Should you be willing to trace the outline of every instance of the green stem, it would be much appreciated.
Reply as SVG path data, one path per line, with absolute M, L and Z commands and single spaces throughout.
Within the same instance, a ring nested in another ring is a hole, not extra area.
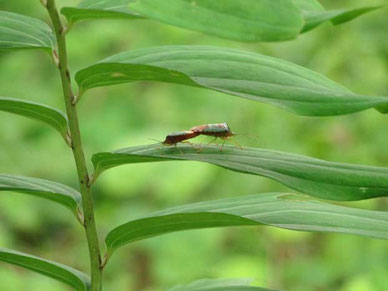
M 75 162 L 79 181 L 83 204 L 84 220 L 84 225 L 89 249 L 91 268 L 92 291 L 98 291 L 102 290 L 102 277 L 101 256 L 95 222 L 91 189 L 87 167 L 82 145 L 77 113 L 76 106 L 73 101 L 75 97 L 72 91 L 70 75 L 68 68 L 65 32 L 55 5 L 55 0 L 47 0 L 46 7 L 50 16 L 53 25 L 57 40 L 58 50 L 58 55 L 53 58 L 57 58 L 57 62 L 61 78 L 63 91 L 69 123 L 69 128 L 71 137 L 72 147 Z

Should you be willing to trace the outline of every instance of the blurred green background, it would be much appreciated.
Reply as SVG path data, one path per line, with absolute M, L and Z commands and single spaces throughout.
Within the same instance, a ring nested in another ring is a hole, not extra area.
M 174 285 L 204 278 L 251 277 L 256 285 L 296 291 L 323 290 L 357 291 L 374 290 L 388 290 L 388 242 L 354 236 L 295 232 L 267 227 L 245 227 L 241 228 L 211 229 L 181 232 L 150 239 L 122 248 L 113 256 L 105 272 L 105 290 L 165 290 Z M 128 146 L 152 143 L 149 138 L 161 140 L 169 133 L 205 123 L 228 122 L 234 132 L 255 135 L 255 140 L 240 135 L 236 140 L 244 146 L 254 146 L 302 154 L 333 161 L 388 166 L 388 118 L 372 110 L 345 116 L 320 118 L 300 117 L 271 106 L 207 90 L 162 83 L 143 82 L 93 89 L 85 95 L 79 105 L 80 122 L 87 157 L 98 151 L 108 151 Z M 282 58 L 321 73 L 358 93 L 369 95 L 388 95 L 388 9 L 381 9 L 337 28 L 327 24 L 290 42 L 246 44 L 216 38 L 151 21 L 105 20 L 78 23 L 67 36 L 71 73 L 107 56 L 126 50 L 151 46 L 177 44 L 196 44 L 232 47 Z M 290 190 L 268 179 L 236 173 L 209 165 L 192 162 L 168 162 L 119 167 L 104 173 L 95 186 L 94 195 L 98 228 L 101 240 L 112 227 L 155 210 L 192 202 L 254 193 Z M 3 192 L 0 196 L 0 246 L 30 253 L 67 264 L 85 271 L 89 270 L 88 253 L 84 233 L 69 211 L 53 203 L 23 195 Z M 51 179 L 78 188 L 72 154 L 55 131 L 38 123 L 0 111 L 0 172 Z M 64 109 L 59 76 L 49 57 L 41 51 L 22 51 L 0 55 L 0 95 L 28 99 Z M 0 263 L 0 291 L 69 290 L 60 283 L 20 268 Z M 37 0 L 0 1 L 0 8 L 49 21 L 46 13 Z M 328 9 L 358 7 L 364 5 L 383 4 L 384 0 L 320 1 Z M 379 199 L 342 204 L 367 209 L 388 210 L 388 199 Z M 58 1 L 58 7 L 76 5 L 78 1 Z

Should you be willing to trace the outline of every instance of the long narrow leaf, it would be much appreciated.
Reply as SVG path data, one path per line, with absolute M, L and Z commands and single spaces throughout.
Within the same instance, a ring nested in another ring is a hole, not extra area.
M 198 1 L 180 0 L 85 0 L 77 7 L 63 7 L 61 13 L 66 16 L 70 24 L 87 19 L 115 19 L 119 18 L 130 19 L 136 19 L 145 17 L 176 26 L 198 31 L 217 36 L 242 41 L 280 41 L 295 38 L 299 33 L 308 31 L 327 21 L 337 24 L 344 23 L 373 10 L 378 7 L 365 7 L 354 9 L 346 9 L 327 11 L 315 0 L 223 0 L 221 6 L 218 1 L 196 0 Z
M 188 284 L 180 285 L 174 287 L 169 291 L 177 291 L 188 290 L 186 291 L 192 290 L 196 288 L 212 288 L 221 287 L 242 286 L 246 286 L 251 284 L 252 280 L 247 278 L 231 278 L 229 279 L 203 279 L 192 282 Z
M 17 192 L 26 194 L 31 195 L 42 198 L 55 202 L 64 206 L 71 210 L 76 216 L 78 219 L 79 215 L 79 210 L 81 202 L 81 197 L 80 193 L 73 189 L 65 185 L 47 180 L 40 179 L 36 178 L 26 177 L 11 175 L 0 174 L 0 191 L 4 191 Z
M 6 262 L 15 265 L 20 266 L 62 282 L 73 288 L 78 291 L 86 291 L 90 290 L 90 280 L 88 276 L 81 272 L 65 265 L 43 259 L 38 257 L 23 253 L 3 248 L 0 248 L 0 261 Z
M 297 7 L 303 11 L 324 11 L 325 9 L 318 0 L 292 0 L 292 1 Z
M 61 11 L 71 23 L 81 20 L 95 18 L 134 18 L 145 17 L 169 24 L 226 38 L 242 41 L 276 41 L 296 38 L 303 26 L 303 20 L 300 10 L 289 0 L 279 0 L 275 3 L 271 0 L 223 0 L 221 5 L 218 1 L 199 0 L 195 1 L 179 0 L 140 0 L 136 1 L 130 0 L 85 0 L 77 8 L 65 7 Z
M 241 41 L 280 41 L 296 38 L 303 26 L 303 20 L 299 9 L 289 0 L 223 0 L 221 4 L 219 1 L 198 0 L 194 1 L 184 0 L 138 0 L 130 7 L 142 15 L 165 23 L 225 38 Z
M 81 94 L 90 88 L 137 81 L 160 81 L 206 88 L 253 100 L 272 104 L 302 115 L 325 116 L 346 114 L 374 107 L 384 111 L 388 112 L 388 97 L 372 97 L 356 95 L 347 89 L 324 77 L 310 70 L 282 60 L 253 53 L 232 49 L 204 46 L 162 46 L 125 52 L 112 56 L 78 72 L 75 78 L 80 88 Z
M 91 158 L 95 168 L 94 180 L 98 177 L 104 170 L 125 164 L 177 160 L 189 160 L 209 163 L 240 172 L 263 176 L 273 179 L 291 188 L 316 197 L 333 200 L 358 200 L 379 197 L 388 196 L 388 168 L 364 166 L 331 162 L 293 154 L 257 148 L 251 148 L 239 149 L 235 147 L 227 147 L 221 152 L 218 147 L 208 146 L 200 153 L 189 145 L 181 145 L 177 148 L 160 145 L 150 145 L 122 149 L 114 152 L 98 153 Z
M 78 5 L 78 7 L 65 7 L 61 9 L 61 13 L 66 17 L 70 25 L 78 21 L 90 19 L 138 19 L 142 17 L 135 12 L 129 9 L 129 4 L 135 0 L 85 0 Z
M 168 291 L 220 291 L 224 290 L 229 291 L 270 291 L 272 290 L 259 287 L 249 286 L 252 280 L 248 279 L 202 279 L 189 284 L 181 285 L 176 286 Z
M 351 234 L 372 237 L 382 239 L 388 239 L 388 213 L 381 211 L 372 211 L 334 205 L 327 203 L 306 200 L 306 197 L 284 193 L 264 193 L 253 195 L 236 197 L 212 201 L 208 201 L 171 208 L 151 214 L 136 220 L 131 221 L 115 228 L 108 233 L 105 241 L 107 248 L 107 258 L 120 247 L 132 242 L 177 231 L 216 227 L 237 226 L 268 225 L 288 229 L 302 231 L 329 232 Z
M 58 131 L 62 136 L 67 143 L 69 139 L 67 133 L 68 123 L 66 115 L 62 112 L 58 110 L 45 105 L 29 101 L 14 98 L 6 97 L 0 97 L 0 111 L 3 111 L 23 116 L 39 121 L 43 122 L 49 125 Z
M 304 18 L 305 24 L 301 32 L 306 32 L 316 27 L 325 22 L 330 21 L 335 25 L 338 25 L 352 20 L 364 14 L 375 10 L 381 7 L 379 6 L 371 6 L 352 9 L 348 9 L 332 10 L 327 11 L 319 4 L 313 0 L 294 0 L 294 2 L 302 11 Z
M 42 49 L 51 53 L 55 46 L 55 37 L 50 27 L 45 23 L 37 19 L 18 14 L 5 11 L 0 11 L 0 51 L 7 51 L 17 49 Z

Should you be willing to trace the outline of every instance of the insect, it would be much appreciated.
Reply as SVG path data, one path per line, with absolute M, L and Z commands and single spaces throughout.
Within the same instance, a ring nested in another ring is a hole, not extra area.
M 215 138 L 203 147 L 198 150 L 198 152 L 202 151 L 206 146 L 213 142 L 218 138 L 220 138 L 224 140 L 220 148 L 221 152 L 226 140 L 231 137 L 235 135 L 230 129 L 227 123 L 218 123 L 216 124 L 206 124 L 193 127 L 190 130 L 175 132 L 167 135 L 164 141 L 160 142 L 161 144 L 169 146 L 173 146 L 183 154 L 183 152 L 176 146 L 180 142 L 185 142 L 190 144 L 196 149 L 192 143 L 186 141 L 193 138 L 199 135 L 212 136 Z M 238 147 L 242 148 L 237 142 L 233 141 Z
M 186 131 L 181 131 L 172 133 L 167 135 L 164 141 L 157 141 L 160 143 L 167 146 L 171 146 L 173 145 L 180 153 L 185 154 L 177 147 L 177 143 L 181 142 L 185 142 L 188 143 L 195 148 L 191 143 L 187 141 L 187 140 L 195 137 L 199 135 L 199 134 L 190 130 Z
M 226 141 L 226 140 L 235 135 L 230 129 L 230 128 L 226 122 L 222 123 L 201 125 L 193 127 L 189 130 L 200 135 L 212 136 L 215 138 L 214 139 L 210 141 L 207 145 L 213 142 L 218 138 L 220 138 L 224 140 L 220 148 L 221 152 L 222 150 L 224 145 Z M 242 148 L 237 142 L 233 141 L 236 145 L 242 149 Z
M 195 137 L 199 135 L 199 133 L 198 133 L 191 130 L 187 131 L 181 131 L 172 133 L 166 136 L 165 140 L 161 143 L 164 145 L 175 145 L 175 147 L 178 142 L 182 142 Z

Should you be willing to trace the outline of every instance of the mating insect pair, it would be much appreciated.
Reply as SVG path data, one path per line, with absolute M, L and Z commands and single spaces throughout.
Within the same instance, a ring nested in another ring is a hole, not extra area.
M 173 144 L 176 148 L 177 143 L 182 142 L 186 142 L 190 144 L 187 140 L 188 140 L 200 135 L 211 136 L 215 137 L 207 145 L 213 142 L 218 138 L 220 138 L 224 140 L 220 148 L 221 152 L 226 140 L 231 137 L 235 135 L 230 129 L 227 123 L 219 123 L 217 124 L 207 124 L 193 127 L 187 131 L 181 131 L 177 132 L 167 135 L 165 139 L 162 144 L 171 146 Z M 204 147 L 200 147 L 199 151 L 203 150 Z M 235 144 L 242 148 L 239 144 L 235 142 Z

